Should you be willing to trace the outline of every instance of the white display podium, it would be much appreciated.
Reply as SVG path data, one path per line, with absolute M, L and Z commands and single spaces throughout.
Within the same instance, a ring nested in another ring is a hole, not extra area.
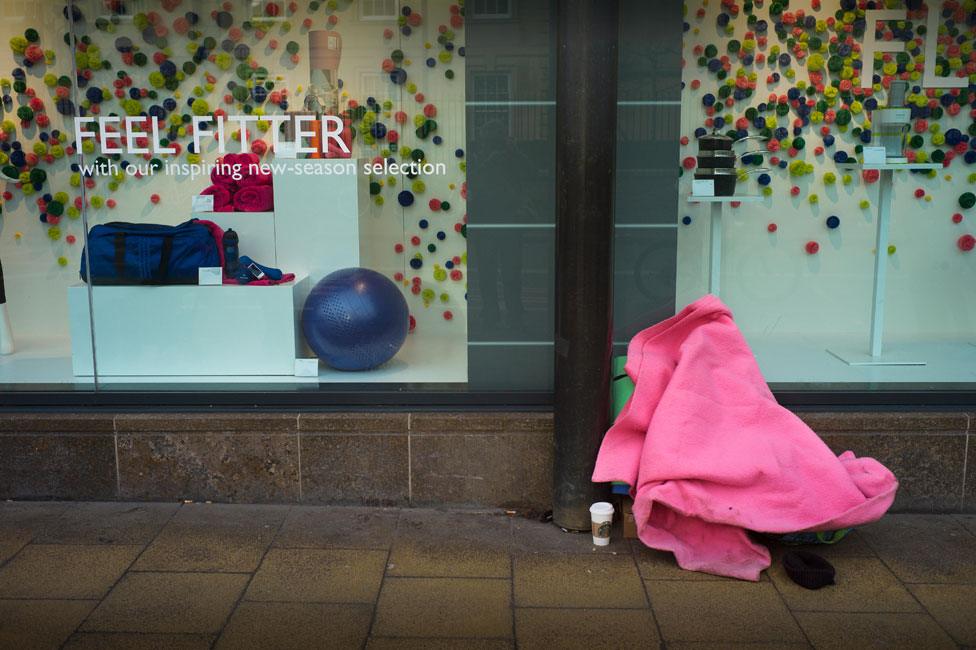
M 95 329 L 94 344 L 98 375 L 107 377 L 134 376 L 294 375 L 296 356 L 301 356 L 300 311 L 309 290 L 308 277 L 298 276 L 294 282 L 270 286 L 225 285 L 217 286 L 183 285 L 159 286 L 93 286 L 91 295 L 95 321 L 90 320 L 89 288 L 81 282 L 68 288 L 68 295 L 73 375 L 93 376 L 95 368 L 92 352 L 92 321 Z
M 97 374 L 106 377 L 204 376 L 254 376 L 295 375 L 296 359 L 311 356 L 300 330 L 300 313 L 307 295 L 316 282 L 333 271 L 360 265 L 360 214 L 369 204 L 369 179 L 361 171 L 361 159 L 278 159 L 274 162 L 286 165 L 274 178 L 274 212 L 195 212 L 192 216 L 213 221 L 226 230 L 232 228 L 238 233 L 240 254 L 297 276 L 294 283 L 262 287 L 232 285 L 214 286 L 96 286 L 92 289 L 95 359 L 92 354 L 91 312 L 86 284 L 80 283 L 68 288 L 73 375 L 92 376 L 97 362 Z
M 693 194 L 687 197 L 688 203 L 710 203 L 710 225 L 708 267 L 708 293 L 720 297 L 722 249 L 722 218 L 723 208 L 725 204 L 762 201 L 763 197 L 758 195 L 722 196 L 697 196 Z
M 838 164 L 843 169 L 879 170 L 875 255 L 870 330 L 867 346 L 863 349 L 833 348 L 827 349 L 828 353 L 851 366 L 898 365 L 921 366 L 926 362 L 902 351 L 893 350 L 883 354 L 883 344 L 889 235 L 892 207 L 893 172 L 903 170 L 934 170 L 943 169 L 942 163 L 905 163 L 901 162 L 871 163 L 848 162 Z
M 257 262 L 279 268 L 286 272 L 308 275 L 312 285 L 332 271 L 360 265 L 360 213 L 369 203 L 369 177 L 361 173 L 363 161 L 356 159 L 278 159 L 274 163 L 285 167 L 273 178 L 274 212 L 197 212 L 192 216 L 213 221 L 226 230 L 232 227 L 239 235 L 240 255 L 247 255 Z
M 274 177 L 274 239 L 276 247 L 278 267 L 285 271 L 306 274 L 312 286 L 328 273 L 344 268 L 360 266 L 360 213 L 369 203 L 369 177 L 361 173 L 363 161 L 356 159 L 316 159 L 280 160 L 275 162 L 286 164 L 286 170 Z M 242 239 L 241 249 L 246 251 L 247 243 Z M 315 170 L 328 171 L 331 173 L 311 173 Z

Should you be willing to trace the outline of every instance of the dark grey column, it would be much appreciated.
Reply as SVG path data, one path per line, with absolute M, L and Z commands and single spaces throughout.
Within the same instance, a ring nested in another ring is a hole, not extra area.
M 556 239 L 555 418 L 554 523 L 565 528 L 581 530 L 590 528 L 588 508 L 596 493 L 590 480 L 597 450 L 608 425 L 612 319 L 612 257 L 614 176 L 616 129 L 618 0 L 561 0 L 557 4 L 557 54 Z

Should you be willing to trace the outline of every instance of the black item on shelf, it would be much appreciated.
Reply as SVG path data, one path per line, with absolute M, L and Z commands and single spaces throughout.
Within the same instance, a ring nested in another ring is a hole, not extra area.
M 828 585 L 835 584 L 835 569 L 825 558 L 807 551 L 798 550 L 787 552 L 783 558 L 783 565 L 789 577 L 797 584 L 807 589 L 816 590 Z
M 230 277 L 235 277 L 238 272 L 240 264 L 239 259 L 239 239 L 237 234 L 234 230 L 229 228 L 224 232 L 223 239 L 224 271 L 225 276 Z
M 698 139 L 698 147 L 699 151 L 728 151 L 732 150 L 733 146 L 749 140 L 767 140 L 764 136 L 753 135 L 735 139 L 729 136 L 717 133 L 702 135 Z
M 715 150 L 711 151 L 700 151 L 697 157 L 697 166 L 700 168 L 734 168 L 738 157 L 730 150 Z
M 734 195 L 738 172 L 734 169 L 724 168 L 699 168 L 693 177 L 697 180 L 712 180 L 714 183 L 714 196 L 730 196 Z
M 717 133 L 713 133 L 704 135 L 698 138 L 698 145 L 699 151 L 731 151 L 734 140 L 729 136 Z

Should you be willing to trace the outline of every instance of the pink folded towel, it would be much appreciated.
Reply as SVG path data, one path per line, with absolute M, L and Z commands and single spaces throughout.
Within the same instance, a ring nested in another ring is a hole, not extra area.
M 202 195 L 212 195 L 214 198 L 214 211 L 219 212 L 233 210 L 232 196 L 230 191 L 226 186 L 220 185 L 211 185 L 199 193 Z
M 678 314 L 637 334 L 629 344 L 625 370 L 635 383 L 635 391 L 602 441 L 593 476 L 595 482 L 623 481 L 631 486 L 639 539 L 652 548 L 671 551 L 682 568 L 755 581 L 770 562 L 768 549 L 750 540 L 746 530 L 770 533 L 835 530 L 879 520 L 892 504 L 899 482 L 880 462 L 845 452 L 838 457 L 802 420 L 776 402 L 727 306 L 710 294 L 689 305 Z
M 259 185 L 272 185 L 272 173 L 262 173 L 258 172 L 254 174 L 245 175 L 239 182 L 239 186 L 243 187 Z
M 273 190 L 271 186 L 265 185 L 252 185 L 242 187 L 235 192 L 233 196 L 233 201 L 236 211 L 243 212 L 260 212 L 273 210 Z
M 218 164 L 211 170 L 210 177 L 213 184 L 235 189 L 238 182 L 234 178 L 230 168 L 234 163 L 229 159 L 234 154 L 228 154 L 217 160 Z

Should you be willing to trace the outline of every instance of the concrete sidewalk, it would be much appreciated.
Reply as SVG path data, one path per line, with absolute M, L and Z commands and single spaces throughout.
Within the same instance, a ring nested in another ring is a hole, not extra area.
M 563 533 L 554 526 L 498 513 L 401 509 L 191 504 L 0 502 L 0 648 L 535 648 L 728 647 L 949 648 L 976 645 L 976 516 L 895 515 L 859 530 L 834 547 L 816 547 L 837 569 L 837 585 L 813 592 L 792 584 L 779 565 L 783 547 L 773 546 L 774 564 L 758 584 L 681 571 L 670 556 L 617 538 L 610 547 L 597 550 L 586 536 Z

